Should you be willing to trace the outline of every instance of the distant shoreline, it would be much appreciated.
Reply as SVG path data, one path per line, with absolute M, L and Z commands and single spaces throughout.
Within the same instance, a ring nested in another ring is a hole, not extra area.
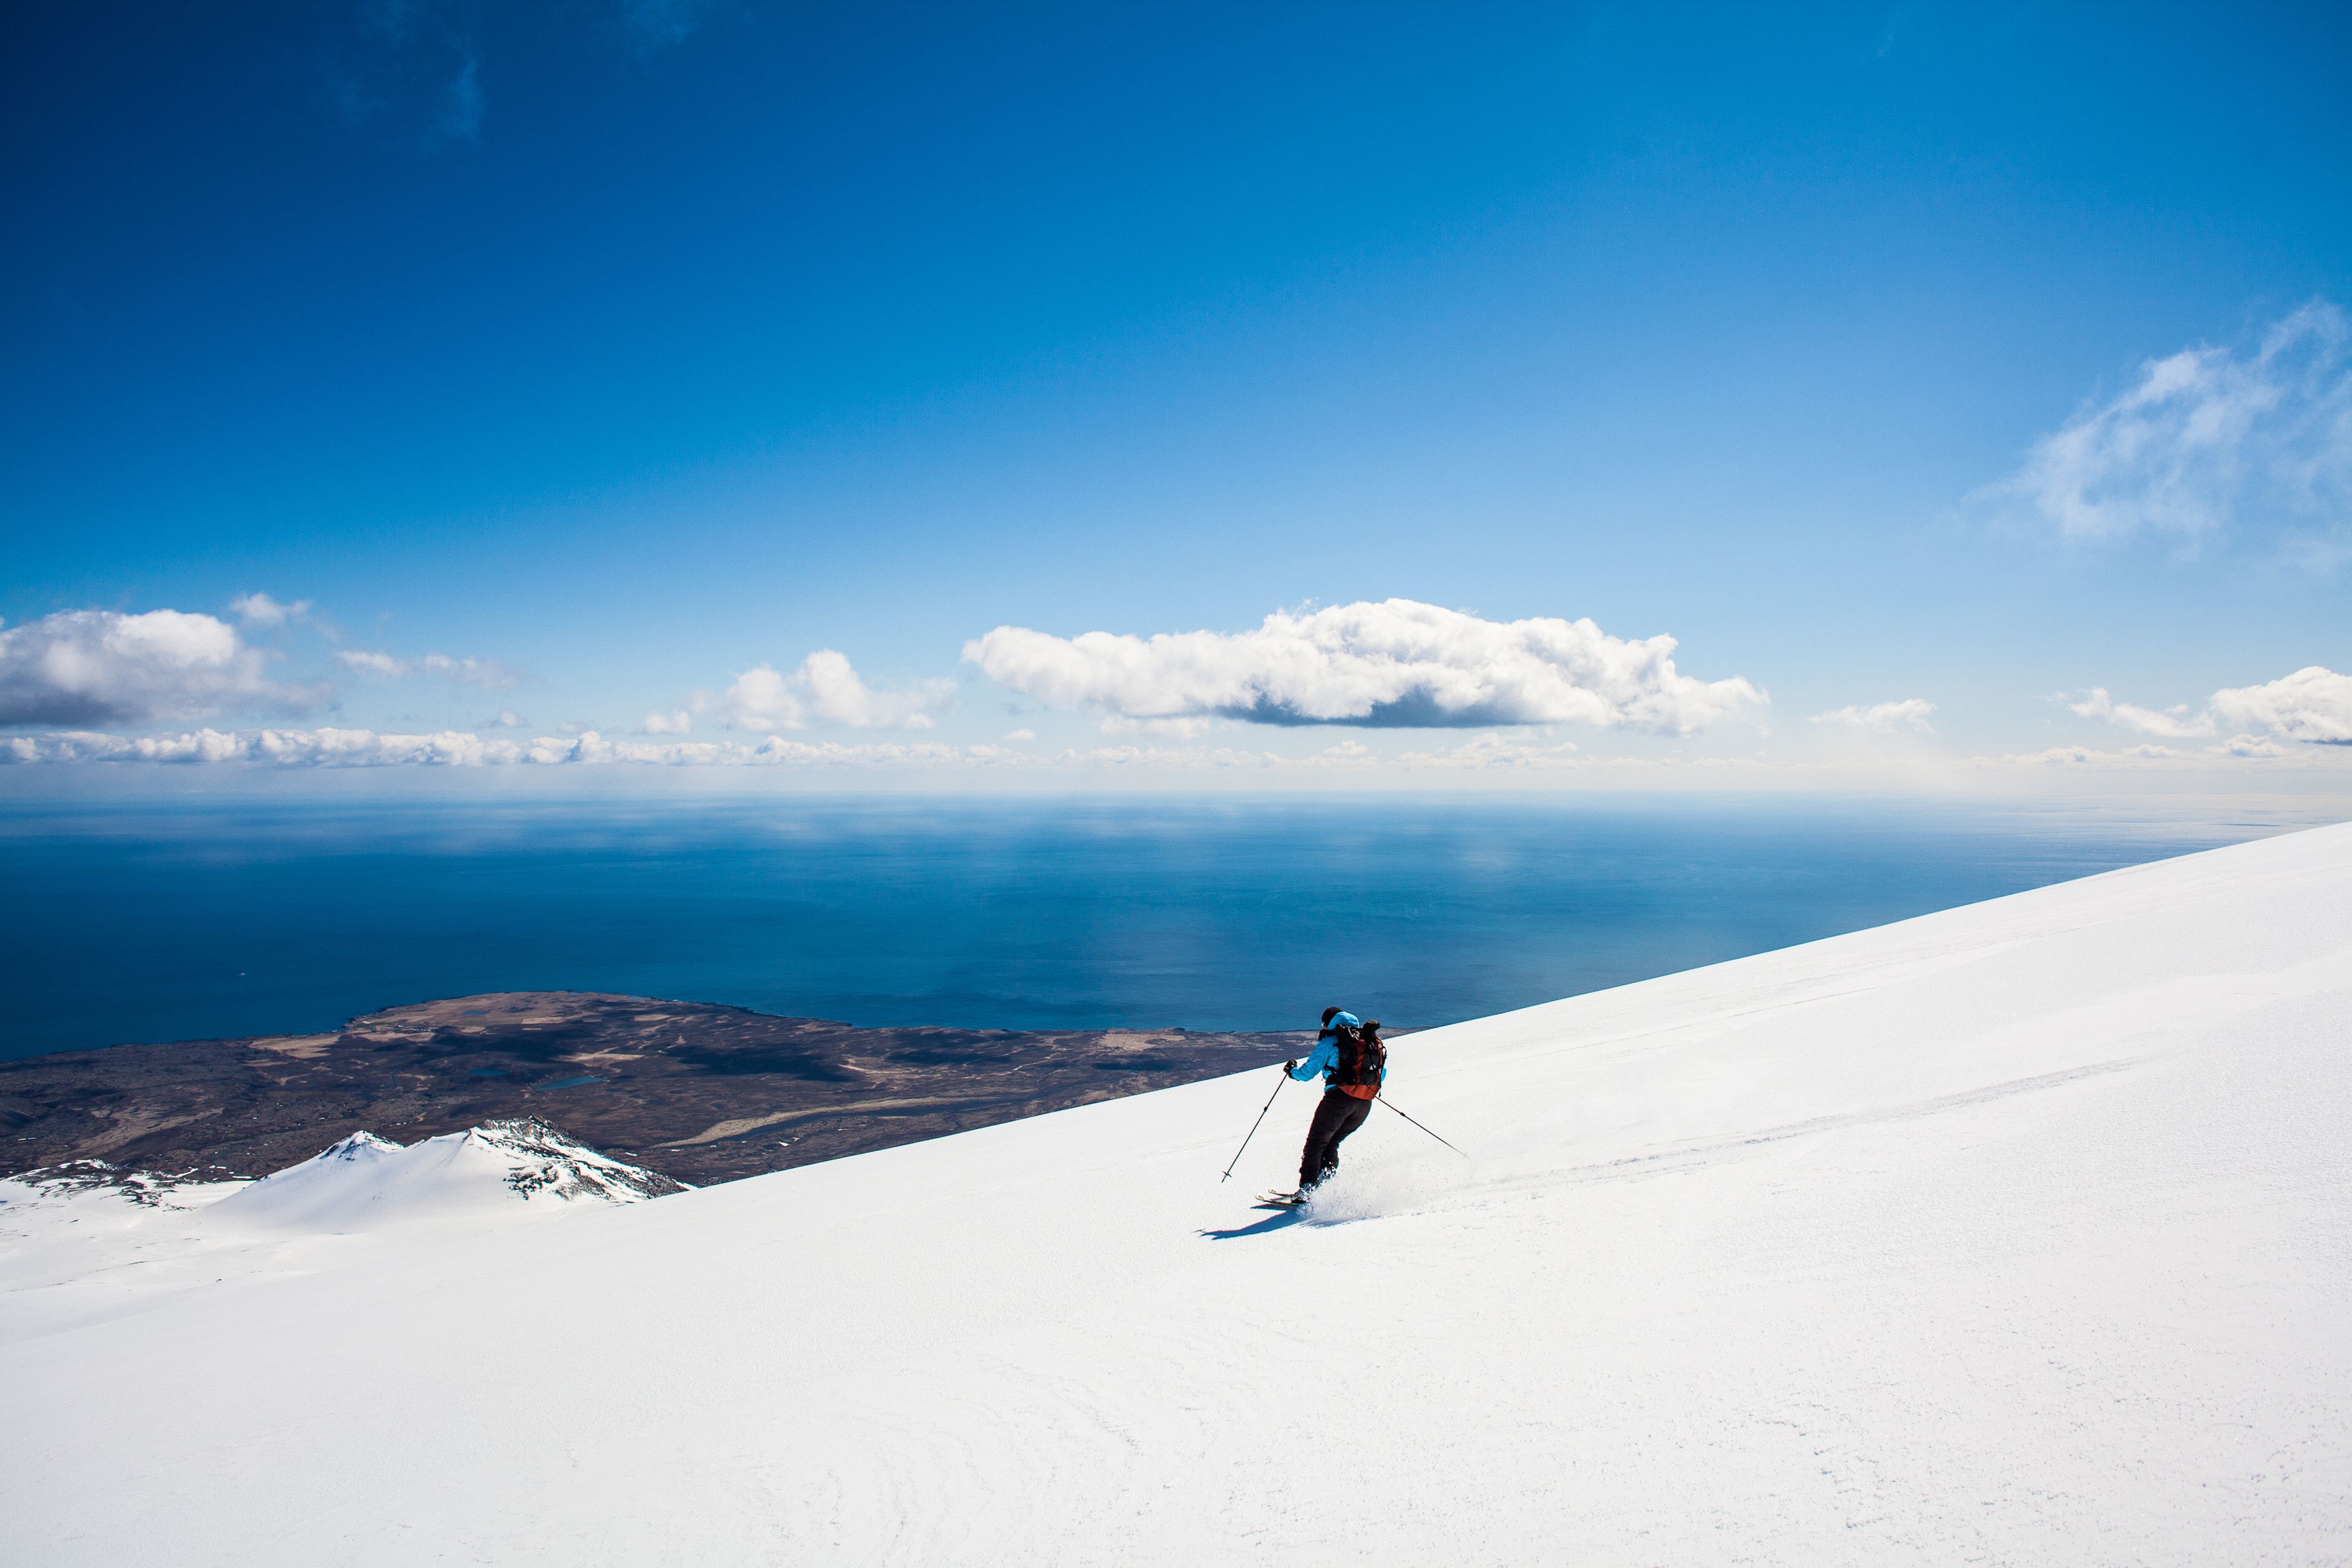
M 142 1043 L 54 1052 L 0 1062 L 0 1176 L 87 1158 L 162 1172 L 205 1166 L 256 1176 L 293 1165 L 356 1131 L 408 1143 L 503 1117 L 537 1116 L 602 1149 L 698 1186 L 1279 1062 L 1312 1037 L 1307 1032 L 1222 1033 L 1182 1030 L 994 1030 L 937 1027 L 867 1028 L 721 1006 L 601 992 L 492 992 L 384 1009 L 319 1034 Z
M 1142 1025 L 1248 1033 L 1300 1027 L 1334 1002 L 1427 1025 L 1480 1018 L 2252 836 L 2276 824 L 2213 822 L 2195 831 L 2040 813 L 1866 803 L 1585 800 L 1503 810 L 1455 800 L 1198 801 L 1078 800 L 1057 801 L 672 803 L 669 807 L 417 804 L 346 810 L 298 801 L 0 814 L 0 1058 L 325 1030 L 394 1002 L 558 988 L 693 998 L 884 1029 L 943 1024 L 1024 1031 L 1097 1030 Z

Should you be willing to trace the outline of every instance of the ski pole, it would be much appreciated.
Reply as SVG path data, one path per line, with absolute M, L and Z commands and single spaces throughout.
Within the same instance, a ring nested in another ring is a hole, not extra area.
M 1288 1076 L 1286 1071 L 1269 1097 L 1258 1118 L 1254 1123 L 1249 1134 L 1245 1137 L 1233 1160 L 1221 1176 L 1221 1182 L 1229 1178 L 1242 1154 L 1245 1151 L 1247 1145 L 1254 1137 L 1255 1132 L 1266 1114 L 1284 1084 L 1287 1082 Z
M 1380 1097 L 1380 1103 L 1386 1105 L 1407 1121 L 1465 1159 L 1471 1158 L 1465 1153 L 1386 1100 L 1384 1095 Z

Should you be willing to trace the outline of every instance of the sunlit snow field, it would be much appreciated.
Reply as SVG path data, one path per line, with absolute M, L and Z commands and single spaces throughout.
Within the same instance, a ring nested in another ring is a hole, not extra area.
M 1356 1137 L 1331 1187 L 1303 1212 L 1248 1206 L 1292 1167 L 1309 1096 L 1287 1090 L 1231 1183 L 1216 1176 L 1272 1083 L 1253 1072 L 490 1235 L 378 1234 L 367 1247 L 259 1251 L 78 1320 L 27 1311 L 0 1354 L 0 1507 L 14 1550 L 39 1563 L 1175 1563 L 2323 1564 L 2352 1560 L 2352 825 L 2230 846 L 1402 1039 L 1390 1093 L 1470 1153 L 1459 1158 L 1384 1113 Z

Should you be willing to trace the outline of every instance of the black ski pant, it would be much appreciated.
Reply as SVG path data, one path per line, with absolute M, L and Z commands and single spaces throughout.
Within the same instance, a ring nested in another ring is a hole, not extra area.
M 1337 1088 L 1327 1089 L 1314 1114 L 1302 1155 L 1300 1189 L 1311 1187 L 1339 1167 L 1339 1145 L 1364 1123 L 1373 1102 L 1344 1093 Z

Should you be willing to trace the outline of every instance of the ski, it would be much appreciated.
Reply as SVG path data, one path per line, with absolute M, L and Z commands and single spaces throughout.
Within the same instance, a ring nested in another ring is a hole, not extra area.
M 1259 1195 L 1253 1207 L 1274 1208 L 1288 1208 L 1302 1206 L 1307 1200 L 1305 1196 L 1295 1192 L 1287 1194 L 1270 1193 Z

